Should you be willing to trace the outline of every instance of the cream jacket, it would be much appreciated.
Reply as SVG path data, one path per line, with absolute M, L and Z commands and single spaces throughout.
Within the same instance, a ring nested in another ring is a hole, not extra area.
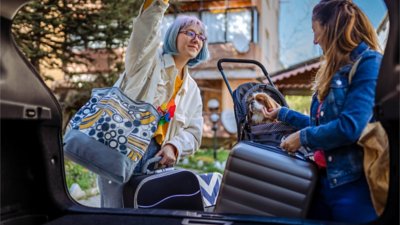
M 160 24 L 168 5 L 161 0 L 155 0 L 147 9 L 140 13 L 133 23 L 133 29 L 126 52 L 125 67 L 126 75 L 121 87 L 125 94 L 134 99 L 152 103 L 156 108 L 171 98 L 174 87 L 174 82 L 178 72 L 173 57 L 167 54 L 162 55 L 161 52 Z M 179 153 L 178 159 L 183 156 L 193 154 L 199 147 L 201 143 L 203 120 L 202 114 L 203 106 L 199 88 L 196 83 L 189 75 L 187 66 L 185 65 L 183 83 L 175 98 L 176 108 L 175 114 L 169 125 L 168 130 L 162 145 L 169 143 L 175 146 Z M 120 80 L 125 77 L 121 75 Z

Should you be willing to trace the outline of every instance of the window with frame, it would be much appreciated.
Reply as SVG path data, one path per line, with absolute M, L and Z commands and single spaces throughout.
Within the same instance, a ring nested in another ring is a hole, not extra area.
M 193 12 L 183 13 L 186 15 L 190 15 L 195 16 L 201 20 L 204 24 L 207 31 L 207 35 L 208 43 L 224 43 L 231 42 L 239 38 L 247 42 L 258 42 L 258 14 L 256 8 L 239 8 L 237 9 L 231 9 L 224 11 L 218 11 L 214 12 L 210 11 Z M 165 36 L 166 30 L 173 22 L 177 15 L 169 14 L 164 16 L 162 23 L 162 28 L 161 32 L 163 38 Z

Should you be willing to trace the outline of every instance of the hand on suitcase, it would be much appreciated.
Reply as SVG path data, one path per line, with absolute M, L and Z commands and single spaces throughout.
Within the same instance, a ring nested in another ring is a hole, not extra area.
M 156 156 L 161 156 L 162 158 L 159 162 L 160 165 L 171 166 L 172 166 L 175 164 L 177 157 L 177 151 L 176 147 L 170 144 L 166 144 L 161 148 L 159 152 L 157 152 Z

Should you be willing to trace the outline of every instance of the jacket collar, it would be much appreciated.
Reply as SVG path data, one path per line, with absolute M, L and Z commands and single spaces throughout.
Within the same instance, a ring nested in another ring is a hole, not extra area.
M 189 87 L 189 79 L 191 79 L 191 78 L 188 71 L 188 68 L 187 64 L 184 68 L 184 76 L 183 80 L 182 89 L 181 87 L 182 94 L 186 93 Z
M 173 66 L 174 67 L 175 67 L 175 63 L 173 58 L 172 55 L 168 54 L 163 54 L 164 67 L 165 69 Z
M 362 53 L 368 49 L 368 45 L 364 42 L 362 42 L 355 48 L 354 48 L 350 54 L 350 60 L 352 61 L 356 61 Z
M 353 65 L 353 64 L 365 51 L 369 49 L 368 45 L 364 42 L 360 42 L 360 44 L 351 51 L 350 55 L 350 59 L 352 63 L 349 63 L 341 67 L 337 72 L 340 73 L 348 73 L 351 69 Z
M 176 70 L 175 62 L 171 54 L 163 54 L 164 68 L 167 69 L 171 69 L 173 72 L 174 68 Z M 186 65 L 183 69 L 184 73 L 183 82 L 181 89 L 182 94 L 186 93 L 189 87 L 189 80 L 190 78 L 188 70 L 188 66 Z

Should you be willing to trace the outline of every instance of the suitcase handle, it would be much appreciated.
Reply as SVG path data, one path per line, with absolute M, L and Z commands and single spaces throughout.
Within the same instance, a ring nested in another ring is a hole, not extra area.
M 142 174 L 147 174 L 151 171 L 148 168 L 151 164 L 159 162 L 162 158 L 161 156 L 157 156 L 152 158 L 151 158 L 145 162 L 145 163 L 142 168 L 142 171 L 141 169 Z
M 165 171 L 174 170 L 174 167 L 169 167 L 153 170 L 151 170 L 148 168 L 151 164 L 159 162 L 162 158 L 161 156 L 158 156 L 151 158 L 145 162 L 145 163 L 142 168 L 141 173 L 144 174 L 151 174 L 165 172 Z
M 259 62 L 255 60 L 243 59 L 225 58 L 221 58 L 223 59 L 218 60 L 217 64 L 218 70 L 219 70 L 228 89 L 233 99 L 233 92 L 225 74 L 223 70 L 222 63 L 226 62 L 227 63 L 239 63 L 254 64 L 261 68 L 261 69 L 263 73 L 266 77 L 271 86 L 275 88 L 275 86 L 269 76 L 267 71 L 263 65 Z

